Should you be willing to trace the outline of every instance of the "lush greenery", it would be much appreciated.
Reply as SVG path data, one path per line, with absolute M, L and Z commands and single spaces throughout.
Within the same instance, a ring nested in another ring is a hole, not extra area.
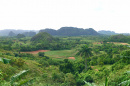
M 18 37 L 0 37 L 0 86 L 119 86 L 129 86 L 130 84 L 130 44 L 128 44 L 129 40 L 124 39 L 123 41 L 119 41 L 122 36 L 122 35 L 117 39 L 114 34 L 114 36 L 79 36 L 67 37 L 69 36 L 63 37 L 64 36 L 60 37 L 59 36 L 55 37 L 45 32 L 40 32 L 40 33 L 32 37 L 23 37 L 23 35 L 19 35 Z M 50 50 L 46 52 L 39 51 L 38 53 L 30 52 L 25 52 L 28 51 L 33 51 L 36 50 Z M 124 45 L 120 42 L 128 42 Z M 123 36 L 124 37 L 129 38 L 129 36 Z M 112 38 L 117 40 L 112 41 Z

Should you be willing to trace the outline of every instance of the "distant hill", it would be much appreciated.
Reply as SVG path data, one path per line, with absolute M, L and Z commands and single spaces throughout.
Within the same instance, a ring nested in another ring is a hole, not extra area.
M 11 36 L 9 35 L 13 36 L 12 35 L 15 36 L 19 34 L 21 34 L 28 32 L 33 32 L 37 33 L 37 31 L 31 30 L 20 30 L 10 29 L 6 29 L 4 30 L 0 30 L 0 36 Z M 25 34 L 23 35 L 27 36 Z M 11 32 L 11 33 L 10 34 L 10 32 Z M 16 35 L 14 35 L 14 34 L 15 34 Z
M 36 43 L 49 42 L 49 43 L 53 41 L 54 39 L 49 33 L 45 32 L 39 32 L 39 33 L 32 37 L 31 40 L 32 42 Z
M 112 31 L 100 30 L 102 31 L 98 31 L 98 33 L 106 35 L 115 35 L 118 34 L 113 31 Z
M 10 31 L 8 35 L 8 36 L 12 37 L 17 35 L 12 31 Z
M 61 28 L 57 30 L 51 29 L 45 29 L 38 31 L 41 32 L 46 32 L 54 36 L 54 35 L 61 36 L 74 36 L 87 35 L 101 35 L 93 29 L 92 28 L 86 29 L 74 27 L 61 27 Z
M 27 32 L 21 33 L 27 37 L 31 37 L 37 34 L 35 33 L 37 32 L 29 31 L 31 32 Z

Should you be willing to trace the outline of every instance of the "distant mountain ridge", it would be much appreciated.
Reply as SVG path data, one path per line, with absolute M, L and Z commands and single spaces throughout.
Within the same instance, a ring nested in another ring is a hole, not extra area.
M 29 33 L 34 34 L 35 34 L 39 31 L 29 30 L 21 30 L 9 29 L 3 29 L 5 30 L 0 30 L 0 36 L 15 36 L 19 34 L 24 34 L 26 36 L 27 34 L 27 36 L 31 34 Z
M 92 28 L 86 29 L 74 27 L 61 27 L 60 29 L 56 30 L 52 29 L 48 29 L 47 27 L 47 29 L 43 29 L 38 32 L 46 32 L 54 36 L 54 35 L 57 36 L 55 35 L 60 36 L 74 36 L 87 35 L 101 35 L 99 33 Z
M 118 34 L 113 31 L 100 30 L 99 32 L 98 30 L 98 33 L 108 35 L 114 35 Z
M 19 34 L 22 34 L 26 36 L 33 36 L 37 34 L 35 33 L 42 32 L 46 32 L 52 35 L 53 36 L 74 36 L 89 35 L 114 35 L 119 34 L 128 35 L 129 37 L 130 33 L 116 33 L 113 31 L 109 31 L 103 30 L 96 32 L 98 31 L 96 31 L 92 28 L 85 29 L 81 28 L 73 27 L 61 27 L 61 28 L 57 30 L 49 28 L 38 30 L 20 30 L 10 29 L 0 30 L 0 36 L 15 36 Z

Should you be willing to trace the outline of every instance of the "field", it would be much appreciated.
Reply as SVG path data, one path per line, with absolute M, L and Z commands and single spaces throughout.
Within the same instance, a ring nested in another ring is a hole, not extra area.
M 45 52 L 45 55 L 52 58 L 57 58 L 66 59 L 70 58 L 68 59 L 74 59 L 69 57 L 75 57 L 75 50 L 57 50 L 55 51 L 51 51 Z

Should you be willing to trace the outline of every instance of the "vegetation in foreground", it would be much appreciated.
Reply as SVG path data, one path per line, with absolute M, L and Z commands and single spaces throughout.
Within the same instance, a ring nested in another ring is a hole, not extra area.
M 122 45 L 111 43 L 110 42 L 111 38 L 107 37 L 97 36 L 90 36 L 68 37 L 53 37 L 49 35 L 48 34 L 48 39 L 43 38 L 45 37 L 39 38 L 41 40 L 39 41 L 34 39 L 41 36 L 34 35 L 36 36 L 34 37 L 26 37 L 20 38 L 10 37 L 12 38 L 4 37 L 0 37 L 0 86 L 54 86 L 94 86 L 92 85 L 101 86 L 129 86 L 130 82 L 130 45 Z M 51 50 L 47 52 L 40 52 L 37 54 L 22 53 L 24 50 L 24 52 L 29 51 L 40 50 L 38 49 L 42 49 Z M 72 59 L 68 59 L 68 57 L 75 57 L 75 60 Z M 101 44 L 96 44 L 93 42 L 98 42 Z M 118 40 L 113 42 L 118 42 L 119 38 Z M 57 57 L 61 57 L 62 58 L 57 58 Z M 45 36 L 43 34 L 39 34 Z M 127 41 L 123 41 L 121 42 L 125 42 Z M 116 37 L 111 36 L 114 38 Z

